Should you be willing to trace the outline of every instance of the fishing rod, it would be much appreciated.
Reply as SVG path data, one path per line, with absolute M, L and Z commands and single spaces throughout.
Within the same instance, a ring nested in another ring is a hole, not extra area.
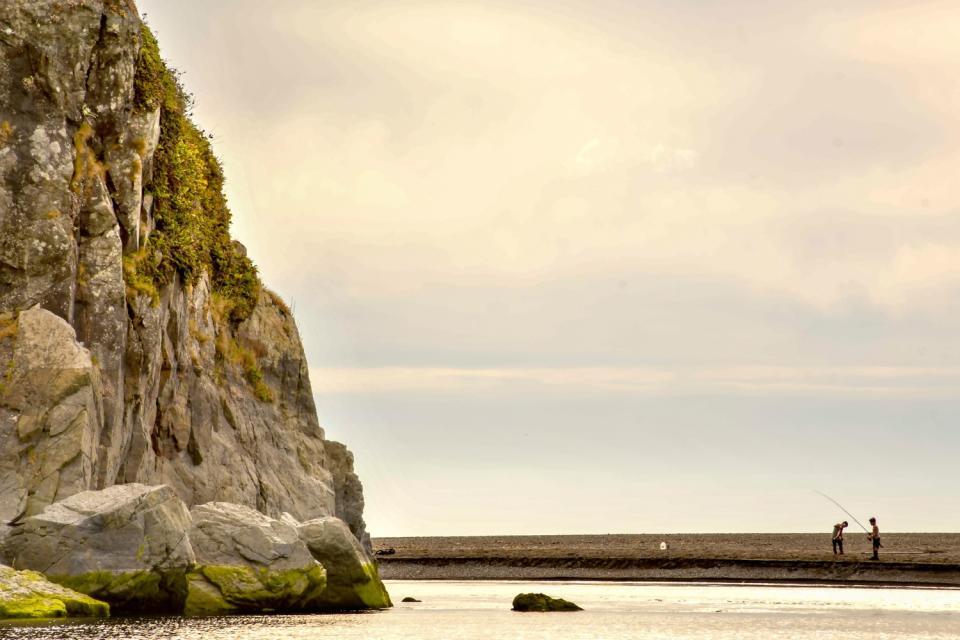
M 838 507 L 851 518 L 869 535 L 870 531 L 845 508 L 837 501 L 828 495 L 818 490 L 814 490 L 814 492 L 829 500 Z

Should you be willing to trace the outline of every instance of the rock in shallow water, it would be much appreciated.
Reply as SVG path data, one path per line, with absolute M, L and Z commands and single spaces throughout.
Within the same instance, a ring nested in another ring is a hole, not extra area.
M 186 615 L 203 615 L 247 611 L 309 611 L 326 587 L 326 573 L 323 566 L 315 560 L 291 523 L 270 518 L 250 508 L 233 504 L 216 502 L 195 507 L 190 511 L 194 522 L 189 534 L 199 564 L 188 575 L 185 611 Z
M 48 581 L 41 574 L 31 571 L 17 571 L 9 567 L 0 565 L 0 619 L 25 619 L 54 618 L 70 616 L 83 617 L 105 617 L 109 615 L 109 606 L 105 603 Z
M 541 593 L 524 593 L 516 596 L 513 601 L 512 607 L 514 611 L 527 612 L 578 611 L 583 609 L 575 604 L 564 599 L 554 598 Z
M 380 579 L 376 565 L 350 530 L 347 524 L 338 518 L 328 517 L 311 520 L 302 524 L 299 529 L 300 538 L 304 541 L 313 557 L 323 564 L 327 571 L 327 587 L 316 606 L 328 610 L 373 609 L 392 607 L 392 602 Z
M 27 518 L 8 535 L 3 544 L 4 555 L 14 566 L 39 571 L 55 582 L 88 595 L 110 602 L 119 612 L 180 612 L 185 594 L 184 574 L 194 563 L 195 557 L 187 535 L 190 525 L 190 514 L 170 486 L 115 485 L 105 490 L 82 492 L 49 506 L 41 513 Z
M 2 543 L 3 555 L 17 566 L 42 572 L 57 583 L 110 603 L 117 611 L 127 613 L 183 613 L 190 615 L 265 612 L 296 612 L 384 608 L 392 605 L 374 564 L 344 522 L 331 516 L 301 524 L 287 514 L 279 521 L 246 506 L 215 502 L 197 506 L 190 513 L 171 487 L 133 484 L 80 493 L 49 507 L 12 528 Z

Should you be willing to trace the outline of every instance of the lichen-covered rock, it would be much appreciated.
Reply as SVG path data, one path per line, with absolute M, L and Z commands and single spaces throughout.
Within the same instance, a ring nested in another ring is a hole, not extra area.
M 523 593 L 518 595 L 513 599 L 512 607 L 514 611 L 527 612 L 548 612 L 579 611 L 583 609 L 572 602 L 563 599 L 551 597 L 541 593 Z
M 54 582 L 107 602 L 118 612 L 180 612 L 186 593 L 185 574 L 196 560 L 187 534 L 191 523 L 189 512 L 171 488 L 129 484 L 114 486 L 104 490 L 83 492 L 49 506 L 41 513 L 27 518 L 9 534 L 3 543 L 3 554 L 13 566 L 41 572 Z
M 314 559 L 298 535 L 297 529 L 288 523 L 268 517 L 250 508 L 226 503 L 210 503 L 192 508 L 193 525 L 189 533 L 198 564 L 189 574 L 185 614 L 202 615 L 242 612 L 308 610 L 312 602 L 324 591 L 326 580 L 324 567 Z
M 175 77 L 164 68 L 155 43 L 129 0 L 20 0 L 0 3 L 0 279 L 0 358 L 0 449 L 0 520 L 9 521 L 77 492 L 131 482 L 170 485 L 188 506 L 214 501 L 244 504 L 276 518 L 285 511 L 302 520 L 331 515 L 342 517 L 359 539 L 366 541 L 362 490 L 345 447 L 326 442 L 318 422 L 303 350 L 293 317 L 280 299 L 261 287 L 242 247 L 228 240 L 229 214 L 221 192 L 223 176 L 204 136 L 187 119 Z M 64 320 L 51 334 L 48 350 L 26 358 L 3 326 L 18 313 L 46 313 Z M 52 370 L 42 360 L 47 352 L 78 353 L 70 384 L 45 387 L 30 380 Z M 202 194 L 177 192 L 187 183 L 201 188 Z M 211 233 L 219 238 L 217 246 L 199 246 Z M 31 396 L 14 388 L 39 390 Z
M 0 460 L 0 521 L 5 523 L 38 512 L 54 501 L 90 487 L 94 481 L 98 437 L 101 421 L 101 401 L 98 369 L 93 364 L 90 353 L 77 342 L 74 330 L 66 321 L 47 310 L 36 307 L 17 314 L 0 314 Z
M 132 4 L 107 0 L 82 0 L 67 3 L 50 0 L 22 0 L 2 3 L 0 14 L 3 32 L 0 42 L 0 77 L 4 78 L 0 91 L 0 157 L 0 297 L 8 299 L 9 308 L 23 309 L 38 303 L 72 323 L 77 302 L 87 296 L 82 290 L 83 236 L 90 238 L 115 231 L 116 220 L 101 226 L 84 224 L 99 209 L 112 209 L 103 158 L 105 149 L 130 147 L 131 141 L 123 138 L 130 119 L 136 59 L 140 41 L 140 23 Z M 122 314 L 122 305 L 114 310 Z
M 71 617 L 108 617 L 110 611 L 109 606 L 105 603 L 49 581 L 40 574 L 33 571 L 17 571 L 9 567 L 0 565 L 0 619 L 33 619 Z
M 311 605 L 316 609 L 342 610 L 387 608 L 392 606 L 390 597 L 379 577 L 376 565 L 350 530 L 346 523 L 336 517 L 327 517 L 304 522 L 299 529 L 299 535 L 315 558 L 325 566 L 327 574 L 327 587 Z

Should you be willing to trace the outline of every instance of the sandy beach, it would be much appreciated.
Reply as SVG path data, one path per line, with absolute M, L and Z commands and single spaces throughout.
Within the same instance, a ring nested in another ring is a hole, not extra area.
M 853 532 L 847 534 L 845 556 L 833 556 L 829 534 L 633 534 L 548 536 L 424 537 L 380 538 L 374 540 L 382 575 L 385 579 L 545 579 L 779 582 L 960 587 L 960 534 L 886 533 L 879 563 L 871 560 L 867 536 Z M 667 543 L 668 550 L 660 550 L 661 541 Z M 392 548 L 393 554 L 381 554 Z

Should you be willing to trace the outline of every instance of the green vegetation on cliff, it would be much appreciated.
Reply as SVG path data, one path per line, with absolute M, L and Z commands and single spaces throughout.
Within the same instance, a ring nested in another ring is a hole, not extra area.
M 152 176 L 145 176 L 146 190 L 154 196 L 153 212 L 156 224 L 142 255 L 128 257 L 124 267 L 128 286 L 133 292 L 148 294 L 156 301 L 158 291 L 178 273 L 186 285 L 194 284 L 204 271 L 209 274 L 213 291 L 231 301 L 230 321 L 238 322 L 248 317 L 257 301 L 260 285 L 256 268 L 238 244 L 232 241 L 229 231 L 231 215 L 223 194 L 224 174 L 207 137 L 189 118 L 190 98 L 180 84 L 177 73 L 166 65 L 161 57 L 157 41 L 145 24 L 135 78 L 135 107 L 143 112 L 160 108 L 161 125 L 159 145 L 154 156 Z

